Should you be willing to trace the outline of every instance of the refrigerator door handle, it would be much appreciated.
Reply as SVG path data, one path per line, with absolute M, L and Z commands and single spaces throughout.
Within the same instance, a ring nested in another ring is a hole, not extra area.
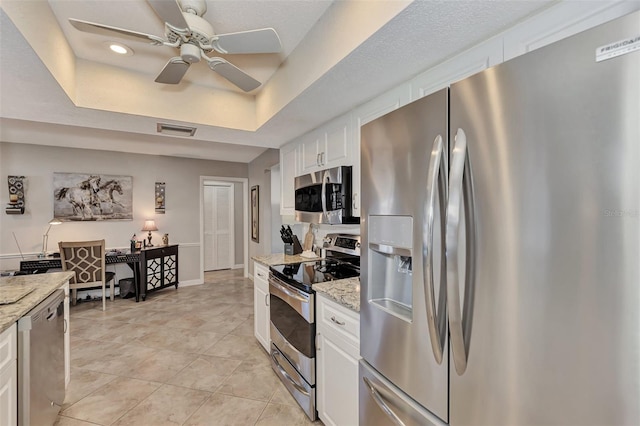
M 406 426 L 398 416 L 397 414 L 393 412 L 385 402 L 383 398 L 375 388 L 367 377 L 362 377 L 365 384 L 374 401 L 379 407 L 396 425 L 401 426 Z
M 429 161 L 427 181 L 427 190 L 425 208 L 425 215 L 426 223 L 423 229 L 423 240 L 422 251 L 424 270 L 423 277 L 424 281 L 426 310 L 430 341 L 435 360 L 438 364 L 442 364 L 445 329 L 444 312 L 440 313 L 442 321 L 438 319 L 437 315 L 434 286 L 433 261 L 433 242 L 435 215 L 436 191 L 440 191 L 440 200 L 445 200 L 443 196 L 446 190 L 446 179 L 443 137 L 439 134 L 434 141 Z M 440 202 L 440 219 L 444 218 L 444 203 Z M 441 279 L 445 276 L 441 274 Z
M 446 218 L 446 270 L 447 292 L 447 305 L 449 317 L 449 327 L 451 346 L 455 368 L 458 375 L 462 375 L 467 367 L 468 354 L 471 332 L 471 324 L 473 305 L 475 278 L 475 233 L 473 203 L 473 193 L 471 181 L 471 170 L 468 156 L 466 134 L 462 129 L 458 129 L 455 139 L 450 170 L 450 182 Z M 460 215 L 463 196 L 465 205 L 465 244 L 466 248 L 465 261 L 465 290 L 462 310 L 460 304 L 460 290 L 458 268 L 458 241 L 461 219 Z

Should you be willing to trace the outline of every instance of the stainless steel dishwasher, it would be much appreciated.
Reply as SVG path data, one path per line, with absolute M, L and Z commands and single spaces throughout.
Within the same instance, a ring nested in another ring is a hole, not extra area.
M 64 319 L 64 293 L 61 288 L 52 294 L 18 321 L 18 425 L 25 426 L 53 425 L 63 402 L 65 395 L 64 360 L 64 334 L 66 325 Z

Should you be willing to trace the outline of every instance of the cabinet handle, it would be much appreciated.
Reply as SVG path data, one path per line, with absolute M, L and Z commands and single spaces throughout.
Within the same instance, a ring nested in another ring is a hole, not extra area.
M 265 305 L 268 306 L 269 306 L 269 294 L 265 294 Z
M 320 155 L 320 153 L 317 154 L 316 162 L 317 166 L 321 166 Z
M 325 154 L 323 151 L 321 154 L 321 165 L 325 165 Z
M 321 333 L 317 333 L 316 336 L 315 340 L 316 346 L 316 351 L 320 351 L 321 349 L 321 348 L 319 344 L 319 338 Z
M 356 209 L 357 207 L 357 199 L 358 193 L 353 193 L 352 198 L 352 209 Z
M 330 320 L 338 325 L 343 326 L 345 325 L 345 322 L 337 320 L 336 320 L 335 316 L 332 316 Z
M 257 273 L 258 276 L 264 278 L 264 275 L 260 273 Z

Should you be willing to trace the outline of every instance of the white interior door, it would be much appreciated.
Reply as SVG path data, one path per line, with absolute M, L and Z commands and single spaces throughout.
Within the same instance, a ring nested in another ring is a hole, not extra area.
M 212 185 L 204 185 L 204 267 L 205 271 L 225 269 L 230 269 L 234 264 L 234 218 L 233 211 L 234 199 L 233 186 L 229 184 Z

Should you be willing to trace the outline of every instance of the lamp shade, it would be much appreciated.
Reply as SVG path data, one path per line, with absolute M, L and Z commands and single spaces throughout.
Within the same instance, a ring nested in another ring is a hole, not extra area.
M 149 220 L 145 220 L 144 227 L 143 225 L 142 231 L 157 231 L 158 229 L 153 219 Z

